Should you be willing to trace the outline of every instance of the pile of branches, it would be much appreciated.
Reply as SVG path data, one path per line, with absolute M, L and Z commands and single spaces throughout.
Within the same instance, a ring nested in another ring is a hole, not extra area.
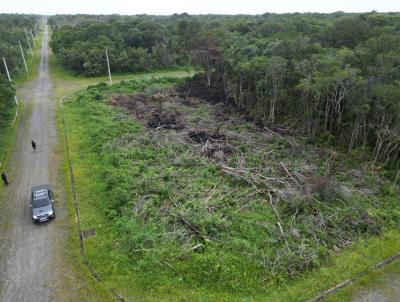
M 272 177 L 266 175 L 262 168 L 246 168 L 244 167 L 236 168 L 225 166 L 221 166 L 222 172 L 243 180 L 252 186 L 259 193 L 263 193 L 272 194 L 282 199 L 286 199 L 290 196 L 302 191 L 305 188 L 306 178 L 302 173 L 294 171 L 292 173 L 283 162 L 280 162 L 280 167 L 281 171 L 280 176 Z
M 204 129 L 193 129 L 189 130 L 186 137 L 188 142 L 196 146 L 200 149 L 200 154 L 209 158 L 213 158 L 222 161 L 226 159 L 233 151 L 232 147 L 229 143 L 228 136 L 219 132 L 218 130 L 214 132 Z
M 235 168 L 222 165 L 221 169 L 223 173 L 241 180 L 252 186 L 257 193 L 265 196 L 276 217 L 277 227 L 282 238 L 285 242 L 285 246 L 280 252 L 295 253 L 290 246 L 292 241 L 298 241 L 309 240 L 321 242 L 335 251 L 352 243 L 354 239 L 363 234 L 377 235 L 382 231 L 378 219 L 369 215 L 362 205 L 356 204 L 353 200 L 351 191 L 346 187 L 335 182 L 326 177 L 309 176 L 299 171 L 292 171 L 281 161 L 277 167 L 261 168 Z M 315 260 L 315 254 L 311 258 L 302 260 L 303 264 Z M 269 174 L 278 175 L 274 177 L 266 176 Z
M 186 127 L 182 115 L 174 105 L 178 101 L 182 101 L 166 90 L 165 91 L 160 91 L 156 93 L 152 92 L 147 92 L 129 95 L 116 95 L 109 103 L 110 105 L 117 106 L 125 109 L 128 113 L 144 123 L 148 128 L 155 129 L 163 129 L 180 130 Z

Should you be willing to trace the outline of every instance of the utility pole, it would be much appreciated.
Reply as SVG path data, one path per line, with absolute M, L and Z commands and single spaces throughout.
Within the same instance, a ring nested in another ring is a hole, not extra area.
M 5 68 L 7 75 L 9 81 L 11 82 L 11 78 L 9 72 L 5 58 L 3 56 L 3 60 Z
M 11 82 L 11 79 L 9 71 L 7 65 L 5 58 L 3 56 L 3 60 L 5 67 L 7 75 L 9 81 Z M 14 97 L 15 103 L 18 106 L 19 105 L 16 94 Z
M 26 62 L 25 57 L 22 46 L 20 41 L 19 40 L 19 45 L 21 52 L 21 53 L 23 60 L 26 71 L 28 74 L 28 68 Z
M 31 55 L 33 56 L 33 53 L 31 45 L 29 41 L 28 34 L 27 36 L 27 32 L 25 29 L 25 34 L 28 45 L 29 46 Z
M 108 70 L 109 77 L 109 81 L 110 85 L 112 84 L 112 80 L 110 68 L 108 53 L 107 48 L 106 49 L 106 55 Z
M 36 48 L 36 45 L 32 31 L 33 30 L 30 30 L 30 34 L 33 42 L 34 48 Z

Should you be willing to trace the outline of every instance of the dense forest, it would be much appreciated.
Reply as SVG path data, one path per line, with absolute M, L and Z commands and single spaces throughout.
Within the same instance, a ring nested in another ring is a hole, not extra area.
M 25 34 L 25 30 L 29 31 L 28 37 L 30 37 L 30 30 L 36 29 L 38 17 L 33 15 L 22 15 L 0 14 L 0 83 L 0 133 L 4 126 L 3 123 L 7 122 L 10 114 L 10 108 L 12 107 L 15 90 L 12 85 L 7 79 L 5 67 L 2 59 L 5 58 L 7 63 L 8 68 L 13 78 L 22 71 L 24 72 L 23 62 L 19 46 L 19 40 L 27 57 L 28 54 L 29 46 Z
M 374 12 L 361 14 L 339 14 L 287 14 L 283 15 L 267 14 L 256 16 L 191 16 L 184 14 L 167 17 L 143 16 L 122 17 L 114 16 L 57 16 L 49 21 L 54 31 L 51 46 L 63 65 L 79 74 L 92 75 L 106 74 L 105 47 L 109 51 L 112 71 L 117 72 L 140 71 L 191 64 L 202 68 L 205 87 L 222 93 L 227 101 L 246 111 L 256 119 L 260 125 L 280 125 L 294 129 L 308 137 L 312 141 L 322 142 L 346 148 L 349 152 L 359 147 L 371 149 L 375 158 L 386 165 L 396 165 L 400 152 L 400 109 L 398 101 L 400 94 L 399 82 L 400 78 L 400 14 L 383 14 Z
M 6 58 L 8 67 L 11 73 L 18 72 L 19 69 L 23 69 L 23 63 L 19 46 L 19 40 L 27 56 L 28 55 L 29 47 L 25 32 L 26 30 L 30 41 L 31 46 L 33 48 L 31 32 L 34 36 L 38 20 L 38 16 L 32 15 L 18 15 L 0 14 L 0 55 Z M 0 73 L 5 74 L 4 64 L 1 64 Z
M 136 17 L 117 17 L 113 18 L 109 16 L 100 17 L 86 16 L 67 16 L 63 18 L 59 16 L 48 19 L 54 31 L 51 43 L 53 51 L 65 67 L 78 73 L 88 76 L 92 76 L 105 74 L 107 67 L 105 63 L 105 51 L 107 47 L 113 72 L 134 72 L 165 68 L 180 65 L 185 65 L 189 63 L 189 54 L 182 44 L 179 30 L 176 26 L 173 19 L 169 18 L 140 16 Z M 78 23 L 74 26 L 64 25 L 59 28 L 59 24 Z

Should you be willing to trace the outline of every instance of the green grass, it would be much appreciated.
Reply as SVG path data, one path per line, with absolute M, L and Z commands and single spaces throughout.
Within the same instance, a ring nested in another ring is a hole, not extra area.
M 385 204 L 377 214 L 372 212 L 373 207 L 368 200 L 362 200 L 363 206 L 370 209 L 372 215 L 382 216 L 386 221 L 383 235 L 361 239 L 339 253 L 329 250 L 327 260 L 292 278 L 261 271 L 253 262 L 261 259 L 249 252 L 269 236 L 265 229 L 273 230 L 276 220 L 268 205 L 258 196 L 253 197 L 256 201 L 250 210 L 242 213 L 236 212 L 234 203 L 245 201 L 252 191 L 243 183 L 222 178 L 216 166 L 200 157 L 189 148 L 176 143 L 162 143 L 147 133 L 140 123 L 125 117 L 123 113 L 106 105 L 102 100 L 116 93 L 130 93 L 137 90 L 137 81 L 109 87 L 99 86 L 67 99 L 64 109 L 70 143 L 83 230 L 96 229 L 96 235 L 85 240 L 85 247 L 91 263 L 104 279 L 104 285 L 108 288 L 115 288 L 126 297 L 140 301 L 306 301 L 325 289 L 370 268 L 378 262 L 397 253 L 400 248 L 400 235 L 396 230 L 396 214 L 394 193 L 387 192 L 380 197 Z M 213 206 L 225 206 L 224 215 L 236 218 L 229 222 L 211 215 L 195 216 L 204 212 L 203 201 L 207 200 L 213 187 L 219 185 L 212 199 Z M 179 242 L 181 236 L 187 236 L 188 231 L 181 219 L 174 219 L 173 215 L 182 215 L 195 224 L 201 235 L 192 233 L 193 239 Z M 282 156 L 288 144 L 284 142 L 272 141 L 269 149 L 278 150 L 276 156 Z M 263 164 L 263 154 L 249 158 L 255 166 Z M 144 197 L 140 215 L 132 215 L 139 199 Z M 195 252 L 190 248 L 201 242 L 208 253 Z M 175 210 L 162 215 L 155 213 L 163 208 Z M 230 232 L 237 233 L 237 240 L 225 235 Z M 161 85 L 159 81 L 145 82 L 151 86 Z M 250 147 L 242 144 L 238 148 L 246 150 Z M 249 130 L 249 125 L 244 125 L 240 130 Z M 270 240 L 279 240 L 275 233 Z M 352 200 L 354 206 L 360 201 Z M 205 222 L 201 217 L 211 218 Z
M 76 219 L 73 204 L 73 197 L 71 189 L 72 188 L 69 170 L 69 164 L 65 138 L 60 138 L 56 149 L 57 155 L 60 159 L 61 163 L 59 172 L 62 176 L 59 178 L 63 180 L 63 186 L 65 189 L 65 194 L 68 216 L 70 221 L 69 226 L 68 248 L 68 252 L 63 254 L 69 258 L 60 260 L 71 263 L 74 273 L 72 276 L 68 275 L 64 276 L 66 282 L 65 287 L 66 289 L 74 287 L 77 282 L 76 278 L 79 278 L 80 287 L 76 290 L 78 293 L 79 301 L 113 301 L 114 298 L 108 288 L 107 288 L 95 280 L 87 268 L 83 260 L 80 250 L 80 243 L 78 233 L 78 227 L 76 223 Z M 64 134 L 64 127 L 62 123 L 62 111 L 58 110 L 56 116 L 56 120 L 58 132 L 63 136 Z M 63 297 L 57 297 L 61 299 Z
M 12 127 L 12 122 L 16 112 L 17 108 L 15 105 L 14 107 L 10 109 L 9 114 L 8 113 L 9 119 L 6 121 L 1 123 L 2 126 L 0 130 L 0 143 L 1 141 L 0 148 L 0 161 L 4 155 L 8 153 L 8 149 L 10 146 L 10 142 L 11 142 L 14 135 L 15 130 L 16 126 Z
M 51 77 L 53 81 L 55 94 L 57 98 L 61 98 L 64 95 L 86 88 L 87 86 L 96 84 L 100 82 L 104 82 L 108 83 L 109 80 L 107 75 L 100 77 L 89 77 L 77 76 L 60 65 L 54 55 L 51 55 L 50 60 L 50 69 Z M 169 70 L 163 70 L 151 72 L 138 73 L 118 74 L 112 76 L 113 83 L 117 83 L 123 80 L 143 79 L 147 79 L 165 77 L 170 77 L 183 78 L 194 75 L 193 69 L 187 67 L 178 68 Z
M 144 77 L 148 78 L 155 77 L 172 76 L 183 77 L 193 75 L 193 67 L 175 67 L 177 68 L 166 69 L 147 72 L 137 73 L 130 73 L 116 74 L 112 73 L 112 80 L 116 83 L 122 80 L 128 80 L 133 79 L 139 77 Z M 92 84 L 98 82 L 108 82 L 109 80 L 108 73 L 103 76 L 92 77 L 88 77 L 77 75 L 61 66 L 54 55 L 50 61 L 52 71 L 52 75 L 56 78 L 61 78 L 66 81 L 79 81 L 86 84 L 90 83 Z

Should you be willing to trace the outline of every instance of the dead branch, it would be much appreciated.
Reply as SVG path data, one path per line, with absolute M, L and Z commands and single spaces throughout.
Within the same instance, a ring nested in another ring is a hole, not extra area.
M 208 203 L 209 201 L 213 196 L 215 192 L 217 186 L 218 186 L 222 179 L 222 177 L 220 177 L 219 181 L 215 184 L 210 193 L 206 199 L 205 202 L 205 203 L 208 210 Z
M 336 155 L 334 152 L 327 160 L 324 164 L 323 167 L 324 171 L 325 169 L 324 176 L 330 175 L 329 174 L 332 167 L 332 165 Z
M 183 222 L 185 224 L 189 227 L 189 229 L 198 234 L 201 238 L 205 239 L 205 238 L 201 232 L 194 226 L 185 219 L 180 215 L 176 214 L 171 211 L 167 209 L 168 212 L 175 217 L 179 219 L 179 221 Z
M 191 90 L 191 88 L 190 88 L 187 93 L 185 97 L 185 101 L 188 102 L 188 98 L 190 94 Z
M 283 162 L 280 162 L 280 164 L 290 178 L 295 182 L 297 186 L 301 189 L 301 187 L 299 183 L 295 178 L 289 171 L 287 167 L 285 166 Z
M 204 245 L 200 243 L 188 249 L 188 251 L 193 251 L 199 248 L 204 246 Z
M 279 192 L 279 190 L 271 185 L 270 182 L 280 183 L 280 184 L 288 186 L 289 185 L 287 181 L 285 180 L 288 178 L 272 177 L 267 177 L 258 173 L 253 172 L 255 171 L 249 171 L 252 169 L 237 169 L 230 167 L 226 166 L 222 166 L 222 171 L 226 173 L 234 176 L 239 177 L 254 185 L 255 184 L 261 184 L 267 186 L 268 190 L 271 191 L 275 192 Z M 264 180 L 266 181 L 260 181 L 260 179 Z
M 281 224 L 278 220 L 277 224 L 279 228 L 280 232 L 283 238 L 284 236 L 284 232 Z
M 156 249 L 153 248 L 142 248 L 144 249 L 139 249 L 131 250 L 131 252 L 135 252 L 136 254 L 136 252 L 151 251 Z
M 242 173 L 243 173 L 247 174 L 248 172 L 241 171 L 236 169 L 225 166 L 222 166 L 222 172 L 226 173 L 228 174 L 242 179 L 248 183 L 251 184 L 257 193 L 264 193 L 264 192 L 258 189 L 254 182 L 247 178 L 242 175 Z
M 153 130 L 153 131 L 157 131 L 165 127 L 167 125 L 165 124 L 163 125 L 158 127 Z
M 279 213 L 273 204 L 272 195 L 268 190 L 269 202 L 269 203 L 275 214 L 278 220 L 277 224 L 281 233 L 282 236 L 284 236 L 284 232 L 282 226 L 282 221 L 280 217 Z

